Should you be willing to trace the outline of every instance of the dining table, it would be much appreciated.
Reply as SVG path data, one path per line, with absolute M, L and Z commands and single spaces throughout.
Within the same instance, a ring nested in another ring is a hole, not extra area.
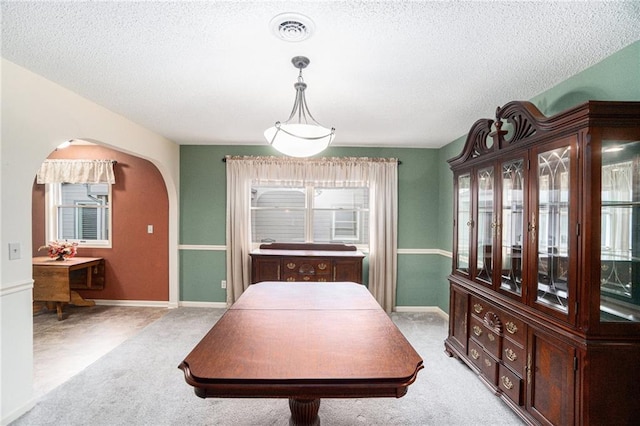
M 179 365 L 188 384 L 193 386 L 196 395 L 202 398 L 288 398 L 291 414 L 290 425 L 319 425 L 320 400 L 327 398 L 346 398 L 403 397 L 423 366 L 423 360 L 394 323 L 388 313 L 383 310 L 365 285 L 349 282 L 261 282 L 249 286 L 234 304 L 227 310 Z

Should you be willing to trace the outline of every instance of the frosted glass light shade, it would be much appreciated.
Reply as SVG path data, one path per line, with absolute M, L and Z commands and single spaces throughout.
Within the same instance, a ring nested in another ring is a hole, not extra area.
M 326 149 L 335 136 L 334 130 L 317 125 L 303 124 L 279 124 L 279 126 L 273 126 L 264 131 L 264 135 L 267 141 L 276 149 L 287 156 L 298 157 L 308 157 L 319 153 Z

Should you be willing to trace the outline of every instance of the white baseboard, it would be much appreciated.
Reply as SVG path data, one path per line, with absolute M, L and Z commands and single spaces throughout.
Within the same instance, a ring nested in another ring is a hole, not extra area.
M 210 308 L 223 308 L 223 309 L 227 308 L 227 304 L 224 302 L 206 302 L 186 301 L 182 301 L 177 304 L 181 307 L 187 307 Z
M 29 411 L 35 406 L 36 400 L 37 399 L 33 398 L 31 400 L 22 406 L 10 413 L 5 417 L 1 418 L 0 424 L 3 426 L 8 425 Z
M 140 307 L 158 307 L 171 308 L 169 301 L 156 301 L 134 300 L 114 300 L 96 299 L 92 299 L 97 305 L 112 306 L 117 306 Z
M 168 301 L 154 301 L 132 300 L 117 300 L 93 299 L 97 305 L 112 306 L 147 307 L 154 307 L 175 308 L 175 306 L 171 306 Z M 435 313 L 448 320 L 448 314 L 438 307 L 434 306 L 395 306 L 395 312 L 428 312 Z M 228 305 L 224 302 L 210 302 L 188 301 L 178 301 L 178 307 L 218 308 L 226 309 Z
M 440 308 L 435 306 L 395 306 L 395 312 L 425 312 L 436 313 L 445 319 L 449 320 L 449 315 Z

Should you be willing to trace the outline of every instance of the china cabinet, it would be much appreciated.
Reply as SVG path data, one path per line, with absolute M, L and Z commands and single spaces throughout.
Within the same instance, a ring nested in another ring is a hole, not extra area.
M 640 102 L 615 102 L 591 101 L 547 118 L 530 102 L 511 102 L 497 109 L 495 119 L 480 119 L 472 126 L 461 154 L 449 161 L 454 177 L 454 217 L 453 266 L 450 281 L 449 335 L 444 344 L 447 353 L 460 359 L 479 375 L 480 379 L 529 424 L 559 425 L 586 424 L 632 424 L 640 418 L 640 222 Z

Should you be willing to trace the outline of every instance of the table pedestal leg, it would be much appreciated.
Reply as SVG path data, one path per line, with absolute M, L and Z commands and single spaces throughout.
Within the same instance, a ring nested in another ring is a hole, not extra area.
M 320 426 L 320 421 L 318 414 L 320 403 L 320 399 L 299 399 L 289 398 L 289 403 L 291 414 L 290 425 L 301 426 Z

